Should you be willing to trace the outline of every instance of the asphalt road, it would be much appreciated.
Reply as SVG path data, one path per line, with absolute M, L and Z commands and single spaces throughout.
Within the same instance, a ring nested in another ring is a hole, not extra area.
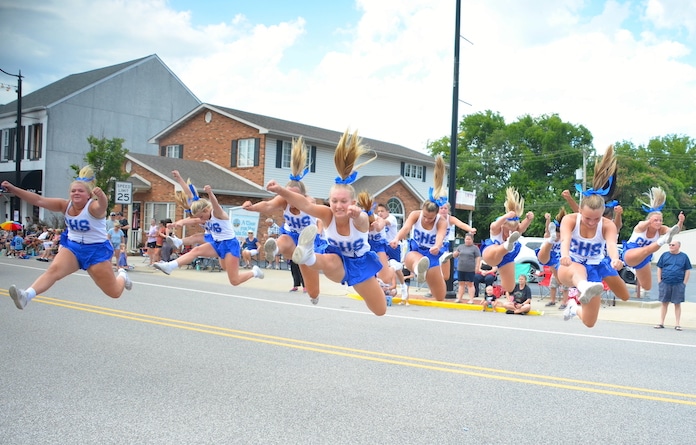
M 42 270 L 29 262 L 3 261 L 0 265 L 0 443 L 5 444 L 367 444 L 547 444 L 602 443 L 651 444 L 692 443 L 691 421 L 696 413 L 696 330 L 663 332 L 659 337 L 645 326 L 604 321 L 592 329 L 554 317 L 503 316 L 475 311 L 455 311 L 414 305 L 392 307 L 384 318 L 371 315 L 362 301 L 343 296 L 322 296 L 318 306 L 310 305 L 306 295 L 188 280 L 176 275 L 133 273 L 134 289 L 115 301 L 103 295 L 84 272 L 66 277 L 22 311 L 16 310 L 6 291 L 12 282 L 26 287 Z

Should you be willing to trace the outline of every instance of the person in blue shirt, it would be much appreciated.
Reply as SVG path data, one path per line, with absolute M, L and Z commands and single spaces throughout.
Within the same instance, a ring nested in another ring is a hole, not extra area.
M 20 234 L 20 232 L 15 232 L 15 236 L 12 239 L 11 244 L 11 248 L 12 252 L 15 257 L 24 257 L 24 238 Z
M 692 267 L 689 257 L 685 253 L 680 252 L 681 242 L 674 240 L 668 244 L 669 248 L 668 252 L 663 253 L 657 263 L 657 277 L 659 293 L 659 299 L 662 304 L 661 309 L 660 323 L 654 327 L 660 329 L 664 328 L 664 322 L 668 308 L 670 302 L 674 304 L 675 312 L 676 330 L 681 331 L 680 321 L 681 311 L 681 303 L 685 301 L 685 288 L 690 276 L 690 271 Z
M 244 240 L 242 246 L 242 258 L 245 263 L 243 267 L 249 269 L 252 267 L 251 261 L 253 256 L 254 257 L 258 255 L 260 247 L 260 243 L 258 239 L 254 234 L 253 230 L 249 230 L 247 236 Z

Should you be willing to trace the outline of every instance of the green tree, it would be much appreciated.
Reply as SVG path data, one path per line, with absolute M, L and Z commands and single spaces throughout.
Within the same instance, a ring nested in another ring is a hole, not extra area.
M 457 139 L 457 149 L 456 184 L 458 188 L 477 192 L 477 204 L 473 224 L 478 230 L 478 237 L 488 236 L 488 224 L 502 212 L 502 207 L 495 204 L 498 200 L 500 191 L 504 189 L 505 185 L 509 179 L 510 171 L 507 166 L 511 159 L 504 118 L 499 114 L 489 111 L 464 116 L 459 125 L 459 133 Z M 431 143 L 428 148 L 433 156 L 440 154 L 449 159 L 451 147 L 449 137 L 444 137 Z M 465 218 L 464 214 L 456 216 Z
M 590 145 L 592 136 L 585 127 L 563 122 L 558 115 L 543 116 L 536 118 L 527 115 L 510 124 L 506 124 L 502 116 L 489 110 L 485 112 L 465 116 L 459 125 L 456 178 L 456 186 L 477 192 L 476 211 L 473 218 L 481 238 L 488 236 L 488 225 L 504 212 L 505 189 L 509 186 L 517 187 L 526 202 L 525 209 L 534 211 L 538 216 L 527 233 L 540 236 L 543 232 L 543 212 L 555 213 L 563 202 L 560 196 L 562 190 L 572 188 L 576 169 L 582 165 L 583 153 Z M 432 155 L 441 153 L 448 157 L 450 150 L 449 138 L 444 137 L 428 145 Z
M 669 136 L 651 139 L 647 146 L 636 146 L 630 142 L 619 142 L 615 147 L 617 156 L 619 189 L 617 198 L 624 209 L 623 219 L 624 225 L 620 233 L 620 239 L 628 239 L 635 224 L 644 219 L 646 215 L 642 208 L 641 201 L 648 202 L 648 197 L 644 195 L 652 187 L 659 186 L 667 193 L 667 200 L 662 212 L 665 225 L 672 225 L 676 223 L 679 212 L 684 211 L 686 218 L 685 227 L 692 227 L 696 225 L 692 192 L 694 185 L 694 179 L 692 171 L 696 157 L 693 148 L 693 142 L 682 137 Z
M 123 145 L 124 139 L 118 138 L 108 139 L 104 138 L 100 139 L 91 136 L 87 138 L 90 148 L 83 159 L 85 163 L 90 165 L 94 168 L 96 180 L 96 185 L 101 188 L 109 196 L 112 204 L 115 185 L 115 181 L 123 181 L 129 178 L 129 175 L 123 171 L 122 167 L 124 163 L 126 154 L 129 152 Z M 77 174 L 83 166 L 73 165 L 70 166 Z
M 646 161 L 652 166 L 669 173 L 670 177 L 680 182 L 684 185 L 684 192 L 690 195 L 696 194 L 696 164 L 693 162 L 696 157 L 696 145 L 693 139 L 685 136 L 671 135 L 662 137 L 652 138 L 644 149 Z
M 555 215 L 563 202 L 560 196 L 562 191 L 566 189 L 572 190 L 575 179 L 575 170 L 582 166 L 583 158 L 583 151 L 589 152 L 592 139 L 591 133 L 584 127 L 562 121 L 557 114 L 534 117 L 528 115 L 520 117 L 517 121 L 508 125 L 508 135 L 516 162 L 509 181 L 510 185 L 516 187 L 525 199 L 527 209 L 534 211 L 536 217 L 528 232 L 534 235 L 542 234 L 544 230 L 543 214 L 547 212 Z

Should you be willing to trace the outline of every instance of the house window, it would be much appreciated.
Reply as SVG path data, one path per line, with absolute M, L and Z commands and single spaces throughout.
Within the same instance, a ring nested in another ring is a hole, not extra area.
M 29 126 L 28 143 L 27 142 L 28 155 L 28 160 L 36 160 L 41 159 L 42 153 L 42 124 L 37 124 Z
M 414 164 L 404 163 L 403 176 L 405 177 L 422 180 L 424 177 L 424 165 L 418 165 Z
M 394 215 L 397 220 L 399 229 L 403 225 L 404 219 L 404 207 L 402 202 L 397 198 L 393 197 L 388 200 L 386 205 L 390 213 L 390 214 Z
M 147 202 L 145 205 L 145 215 L 143 221 L 149 221 L 154 218 L 158 223 L 162 220 L 168 218 L 174 221 L 175 219 L 176 204 L 172 202 L 173 203 L 167 203 Z
M 237 167 L 250 167 L 254 166 L 254 150 L 255 148 L 254 139 L 243 139 L 238 141 L 238 156 Z
M 172 158 L 183 158 L 183 145 L 179 144 L 177 145 L 168 145 L 161 147 L 161 156 Z
M 280 155 L 281 168 L 291 168 L 291 159 L 292 143 L 289 141 L 280 141 L 281 145 Z
M 6 162 L 12 159 L 11 153 L 11 149 L 13 145 L 10 136 L 10 129 L 3 129 L 0 138 L 0 162 Z
M 276 140 L 276 168 L 291 169 L 292 149 L 292 142 L 284 140 Z M 305 167 L 310 172 L 316 172 L 316 146 L 312 145 L 306 145 L 307 153 L 307 159 Z
M 16 128 L 11 128 L 3 130 L 2 141 L 2 161 L 12 161 L 15 159 L 16 151 Z
M 8 136 L 8 144 L 9 148 L 7 151 L 7 161 L 14 161 L 17 156 L 17 128 L 12 127 L 7 130 Z M 20 155 L 21 157 L 21 152 Z
M 259 166 L 260 150 L 260 138 L 248 138 L 246 139 L 232 140 L 230 167 L 250 167 Z

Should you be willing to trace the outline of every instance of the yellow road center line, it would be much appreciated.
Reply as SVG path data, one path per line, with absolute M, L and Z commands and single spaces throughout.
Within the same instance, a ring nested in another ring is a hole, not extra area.
M 156 325 L 186 330 L 201 333 L 289 348 L 376 362 L 489 379 L 593 393 L 687 405 L 696 406 L 696 395 L 597 382 L 505 370 L 378 352 L 281 337 L 155 316 L 41 296 L 37 296 L 33 301 L 60 307 Z

